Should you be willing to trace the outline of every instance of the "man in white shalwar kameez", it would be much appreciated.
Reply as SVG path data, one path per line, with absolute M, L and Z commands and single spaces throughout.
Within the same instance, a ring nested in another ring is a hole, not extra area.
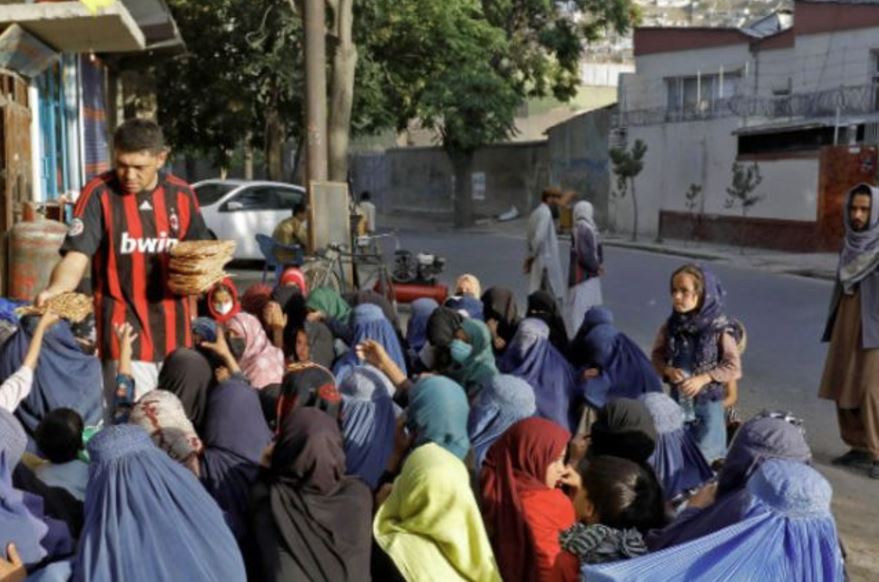
M 527 257 L 525 263 L 525 272 L 529 277 L 529 294 L 542 289 L 552 294 L 561 305 L 565 296 L 566 288 L 564 281 L 560 257 L 558 241 L 552 214 L 551 207 L 559 205 L 562 197 L 562 192 L 555 188 L 548 188 L 542 192 L 542 202 L 531 214 L 529 219 L 527 245 Z

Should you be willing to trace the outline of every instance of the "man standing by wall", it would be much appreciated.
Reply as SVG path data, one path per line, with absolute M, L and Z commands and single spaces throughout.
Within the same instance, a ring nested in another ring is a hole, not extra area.
M 77 201 L 69 231 L 61 249 L 63 258 L 53 271 L 49 286 L 35 298 L 38 305 L 57 295 L 74 290 L 79 286 L 90 259 L 100 355 L 104 365 L 105 418 L 110 412 L 120 347 L 114 328 L 128 322 L 137 335 L 134 347 L 133 373 L 137 397 L 155 388 L 163 358 L 175 349 L 192 345 L 190 300 L 173 294 L 167 287 L 169 251 L 178 241 L 208 239 L 209 235 L 193 192 L 186 182 L 162 170 L 168 156 L 161 129 L 152 121 L 133 119 L 122 124 L 114 134 L 114 169 L 93 179 L 83 189 Z
M 530 214 L 527 237 L 527 256 L 524 267 L 525 274 L 529 276 L 529 294 L 541 290 L 551 293 L 561 305 L 566 288 L 564 284 L 557 235 L 553 219 L 552 207 L 557 207 L 560 203 L 563 194 L 558 188 L 548 188 L 542 192 L 542 203 Z
M 841 252 L 837 280 L 831 304 L 831 308 L 823 339 L 830 342 L 819 394 L 820 397 L 835 401 L 842 440 L 851 448 L 847 453 L 833 460 L 833 464 L 865 468 L 871 478 L 879 479 L 879 189 L 863 184 L 852 189 L 846 197 L 844 246 Z

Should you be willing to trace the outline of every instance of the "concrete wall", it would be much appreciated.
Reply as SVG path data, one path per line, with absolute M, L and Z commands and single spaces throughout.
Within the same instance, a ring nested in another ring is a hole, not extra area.
M 485 200 L 474 200 L 474 210 L 477 216 L 493 216 L 506 211 L 512 206 L 516 206 L 520 213 L 526 213 L 535 202 L 538 193 L 548 183 L 549 177 L 546 141 L 537 142 L 493 145 L 480 150 L 474 155 L 473 173 L 485 173 Z M 453 170 L 446 154 L 440 147 L 428 148 L 394 148 L 386 151 L 387 190 L 382 195 L 383 209 L 407 212 L 451 214 L 453 210 Z
M 834 33 L 800 36 L 796 37 L 794 58 L 790 63 L 793 80 L 793 91 L 797 92 L 833 89 L 843 86 L 864 85 L 870 82 L 871 65 L 874 63 L 871 51 L 879 50 L 879 28 L 866 28 L 858 30 L 848 30 Z
M 736 118 L 721 119 L 634 127 L 629 128 L 629 144 L 641 138 L 648 146 L 643 172 L 636 178 L 639 206 L 639 233 L 655 236 L 659 225 L 659 211 L 664 210 L 681 212 L 686 211 L 685 194 L 691 183 L 703 186 L 702 213 L 723 216 L 741 216 L 741 208 L 727 208 L 725 204 L 728 197 L 726 191 L 732 180 L 732 165 L 736 160 L 736 137 L 731 133 L 739 125 Z M 757 162 L 764 180 L 755 192 L 766 198 L 750 209 L 748 216 L 754 218 L 813 221 L 817 218 L 818 158 L 784 159 Z M 628 196 L 622 199 L 611 198 L 610 214 L 616 228 L 623 232 L 631 232 L 632 204 Z
M 566 122 L 548 130 L 549 173 L 551 182 L 567 189 L 573 190 L 581 197 L 591 201 L 595 208 L 596 220 L 603 229 L 609 225 L 608 207 L 610 194 L 610 185 L 609 136 L 612 122 L 613 108 L 603 108 L 577 116 Z
M 636 57 L 637 80 L 626 81 L 624 85 L 626 89 L 625 101 L 627 109 L 649 109 L 667 106 L 667 85 L 665 80 L 670 77 L 695 76 L 698 72 L 704 75 L 718 74 L 721 68 L 727 73 L 739 71 L 744 73 L 745 63 L 751 60 L 747 44 L 743 44 L 680 52 L 649 54 Z

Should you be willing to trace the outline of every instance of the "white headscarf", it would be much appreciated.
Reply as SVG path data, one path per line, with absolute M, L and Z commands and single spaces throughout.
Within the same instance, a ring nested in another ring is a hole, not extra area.
M 573 216 L 575 224 L 580 223 L 581 221 L 586 223 L 586 225 L 596 233 L 598 229 L 596 224 L 594 221 L 594 206 L 589 202 L 584 200 L 576 203 L 573 210 Z

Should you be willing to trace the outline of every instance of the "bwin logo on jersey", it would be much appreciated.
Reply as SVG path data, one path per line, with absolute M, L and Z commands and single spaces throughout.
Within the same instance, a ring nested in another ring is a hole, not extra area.
M 127 232 L 123 232 L 120 244 L 120 254 L 131 254 L 135 252 L 150 254 L 165 253 L 171 250 L 179 241 L 177 238 L 169 238 L 166 233 L 160 233 L 161 237 L 155 238 L 146 237 L 144 238 L 134 238 L 129 236 Z

